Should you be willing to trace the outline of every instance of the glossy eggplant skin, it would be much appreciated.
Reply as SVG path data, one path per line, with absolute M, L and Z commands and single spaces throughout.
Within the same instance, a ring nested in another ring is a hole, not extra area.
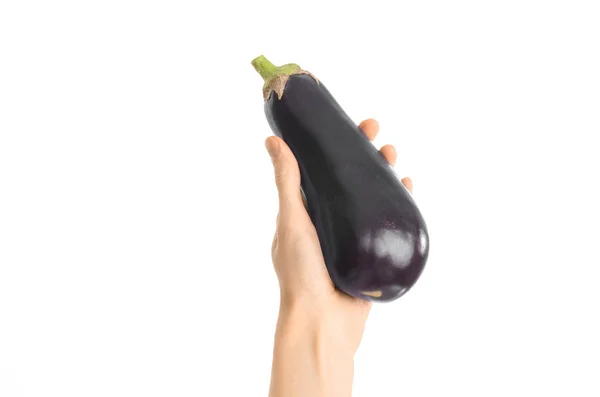
M 306 199 L 308 212 L 317 232 L 327 269 L 335 286 L 346 294 L 366 300 L 387 302 L 395 300 L 407 292 L 419 278 L 427 261 L 429 249 L 429 236 L 425 222 L 411 195 L 403 185 L 392 168 L 357 125 L 352 121 L 322 83 L 310 75 L 305 73 L 290 75 L 280 99 L 273 91 L 265 102 L 265 111 L 271 130 L 288 144 L 297 159 L 301 174 L 301 188 Z

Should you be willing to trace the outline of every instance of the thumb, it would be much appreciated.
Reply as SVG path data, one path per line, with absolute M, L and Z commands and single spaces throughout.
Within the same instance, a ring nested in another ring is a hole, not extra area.
M 280 216 L 287 216 L 291 215 L 297 211 L 305 211 L 300 190 L 300 174 L 297 161 L 291 150 L 285 142 L 280 137 L 270 137 L 266 140 L 265 145 L 273 163 L 276 184 L 279 196 Z

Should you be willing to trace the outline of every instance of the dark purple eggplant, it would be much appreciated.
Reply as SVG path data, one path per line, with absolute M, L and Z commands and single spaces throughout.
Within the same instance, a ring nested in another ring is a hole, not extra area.
M 298 162 L 301 175 L 301 189 L 306 201 L 308 212 L 317 232 L 328 272 L 335 286 L 348 295 L 366 300 L 389 302 L 405 294 L 418 280 L 427 261 L 429 250 L 429 236 L 425 222 L 414 200 L 389 164 L 361 130 L 349 117 L 320 80 L 294 63 L 276 67 L 262 55 L 251 62 L 265 81 L 263 88 L 265 114 L 273 133 L 283 139 L 291 149 Z

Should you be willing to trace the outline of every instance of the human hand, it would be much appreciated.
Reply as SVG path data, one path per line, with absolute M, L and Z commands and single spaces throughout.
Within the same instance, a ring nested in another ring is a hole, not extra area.
M 371 304 L 370 302 L 351 297 L 337 290 L 330 278 L 323 257 L 317 233 L 304 204 L 300 188 L 300 174 L 297 162 L 292 152 L 282 139 L 273 136 L 266 139 L 266 145 L 273 162 L 279 199 L 279 211 L 277 219 L 277 227 L 272 246 L 272 256 L 281 291 L 280 324 L 286 324 L 291 317 L 295 323 L 299 322 L 323 329 L 327 329 L 327 335 L 336 342 L 336 347 L 354 354 L 360 343 Z M 376 120 L 368 119 L 358 125 L 372 142 L 380 129 Z M 379 149 L 381 153 L 392 166 L 396 163 L 396 151 L 392 145 L 386 145 Z M 402 183 L 412 192 L 412 181 L 408 178 L 403 178 Z

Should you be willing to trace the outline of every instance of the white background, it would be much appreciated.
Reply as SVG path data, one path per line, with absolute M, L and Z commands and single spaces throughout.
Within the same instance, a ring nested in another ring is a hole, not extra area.
M 399 152 L 398 173 L 414 177 L 416 198 L 430 228 L 431 254 L 426 270 L 416 287 L 397 302 L 374 306 L 356 362 L 354 396 L 600 396 L 599 194 L 600 72 L 600 14 L 594 1 L 521 1 L 317 2 L 247 1 L 227 2 L 169 1 L 1 1 L 0 5 L 0 396 L 266 396 L 279 292 L 269 256 L 277 205 L 271 164 L 262 142 L 270 133 L 262 110 L 261 81 L 249 62 L 262 53 L 277 64 L 296 62 L 320 78 L 357 123 L 370 116 L 379 119 L 382 129 L 376 144 L 393 143 Z

